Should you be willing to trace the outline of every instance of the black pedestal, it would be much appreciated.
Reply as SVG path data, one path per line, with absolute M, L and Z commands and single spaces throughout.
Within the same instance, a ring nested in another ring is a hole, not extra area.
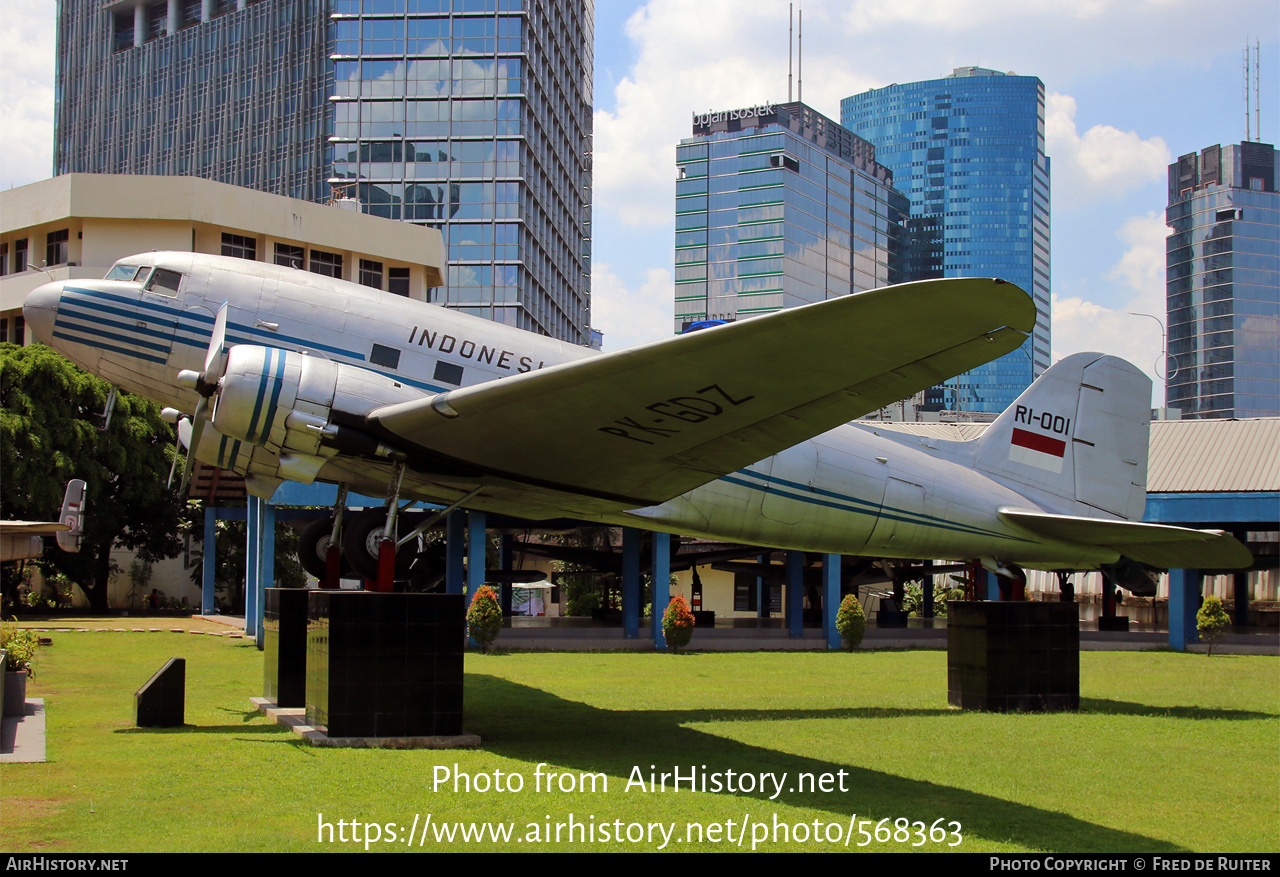
M 265 592 L 264 613 L 264 667 L 263 696 L 280 707 L 293 708 L 304 707 L 306 702 L 306 670 L 308 603 L 308 591 L 304 589 L 267 588 Z
M 1065 711 L 1079 708 L 1079 615 L 1075 604 L 1031 602 L 982 602 L 954 601 L 948 603 L 948 702 L 955 707 L 988 711 Z
M 1130 618 L 1127 616 L 1100 616 L 1098 619 L 1098 631 L 1125 632 L 1129 631 L 1129 626 Z
M 463 686 L 464 604 L 462 595 L 376 593 L 358 591 L 309 591 L 306 675 L 306 721 L 331 737 L 393 737 L 454 736 L 462 733 Z
M 180 727 L 184 725 L 185 689 L 185 658 L 172 658 L 135 693 L 135 719 L 137 727 Z

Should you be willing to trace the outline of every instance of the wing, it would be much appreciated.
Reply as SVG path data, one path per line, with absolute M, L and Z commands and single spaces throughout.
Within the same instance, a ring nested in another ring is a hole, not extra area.
M 1230 534 L 1217 530 L 1199 530 L 1175 526 L 999 509 L 999 516 L 1008 522 L 1038 536 L 1064 542 L 1113 548 L 1129 558 L 1159 569 L 1183 568 L 1209 570 L 1218 569 L 1242 569 L 1252 565 L 1253 557 L 1247 548 Z
M 950 279 L 911 283 L 842 297 L 441 394 L 429 399 L 384 407 L 369 414 L 368 426 L 410 450 L 410 464 L 423 470 L 464 471 L 612 500 L 629 507 L 654 505 L 1018 348 L 1034 326 L 1035 306 L 1019 287 L 994 279 Z
M 25 536 L 52 536 L 60 532 L 70 531 L 71 527 L 67 524 L 56 522 L 36 522 L 5 520 L 0 522 L 0 533 Z

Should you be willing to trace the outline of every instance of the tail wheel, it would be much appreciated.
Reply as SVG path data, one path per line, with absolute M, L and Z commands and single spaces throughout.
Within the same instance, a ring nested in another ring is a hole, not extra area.
M 333 524 L 331 518 L 324 518 L 309 522 L 300 535 L 298 545 L 299 561 L 307 573 L 323 581 L 326 574 L 327 552 L 331 540 Z M 346 558 L 343 552 L 340 567 L 340 576 L 349 577 L 353 572 Z
M 378 574 L 378 555 L 386 523 L 386 511 L 381 508 L 367 508 L 358 513 L 344 525 L 342 533 L 342 549 L 343 557 L 357 575 L 367 579 L 376 579 Z M 400 579 L 407 578 L 417 547 L 411 542 L 400 547 L 396 552 L 395 577 Z M 402 518 L 397 520 L 398 530 L 403 528 L 404 522 Z

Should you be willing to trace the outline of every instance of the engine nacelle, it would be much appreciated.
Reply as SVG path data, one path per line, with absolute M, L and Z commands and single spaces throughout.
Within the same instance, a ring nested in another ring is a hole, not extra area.
M 335 411 L 359 418 L 378 407 L 422 398 L 424 393 L 375 371 L 302 353 L 252 345 L 238 345 L 229 350 L 226 368 L 216 396 L 211 422 L 220 435 L 259 446 L 273 454 L 294 457 L 326 458 L 334 455 L 333 439 L 340 434 L 338 428 L 327 428 Z
M 1114 584 L 1140 597 L 1149 597 L 1156 595 L 1160 574 L 1159 570 L 1126 557 L 1122 557 L 1114 564 L 1103 565 L 1102 570 Z

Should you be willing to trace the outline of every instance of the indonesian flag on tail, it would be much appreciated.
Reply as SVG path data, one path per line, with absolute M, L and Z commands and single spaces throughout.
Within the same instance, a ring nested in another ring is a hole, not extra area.
M 1031 432 L 1015 427 L 1012 431 L 1009 459 L 1014 462 L 1028 465 L 1057 474 L 1061 474 L 1065 453 L 1066 441 Z

